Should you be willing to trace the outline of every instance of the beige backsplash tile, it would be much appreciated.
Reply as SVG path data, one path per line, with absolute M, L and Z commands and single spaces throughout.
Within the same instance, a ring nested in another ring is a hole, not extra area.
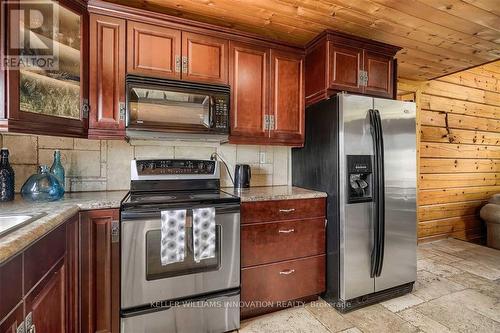
M 61 150 L 62 163 L 66 171 L 66 191 L 77 191 L 126 190 L 130 187 L 130 161 L 134 158 L 142 159 L 155 158 L 190 158 L 209 159 L 214 152 L 218 153 L 223 160 L 227 162 L 230 174 L 234 177 L 235 165 L 239 163 L 252 165 L 252 175 L 251 186 L 288 185 L 289 171 L 290 148 L 268 146 L 220 144 L 204 142 L 148 141 L 144 140 L 129 142 L 114 140 L 91 140 L 28 135 L 14 135 L 9 133 L 0 135 L 0 144 L 9 148 L 11 155 L 11 162 L 16 173 L 16 188 L 18 192 L 21 186 L 31 174 L 35 173 L 38 164 L 46 164 L 50 166 L 53 161 L 53 153 L 55 149 Z M 221 163 L 221 186 L 226 187 L 234 186 L 225 168 Z M 260 163 L 260 151 L 265 153 L 265 163 Z
M 9 159 L 10 163 L 15 164 L 38 164 L 38 156 L 37 152 L 38 144 L 36 136 L 28 135 L 13 135 L 9 134 L 3 136 L 3 146 L 9 149 L 10 154 Z
M 47 136 L 38 136 L 38 140 L 39 148 L 65 149 L 73 149 L 74 147 L 74 139 L 72 138 L 59 137 Z
M 107 150 L 107 190 L 126 190 L 130 188 L 130 162 L 133 158 L 134 147 L 123 141 L 108 141 Z

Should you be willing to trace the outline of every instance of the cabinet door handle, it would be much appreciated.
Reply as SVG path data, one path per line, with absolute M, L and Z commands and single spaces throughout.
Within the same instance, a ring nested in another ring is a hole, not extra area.
M 25 324 L 23 320 L 17 327 L 16 329 L 16 333 L 25 333 Z
M 280 271 L 279 274 L 282 275 L 289 275 L 295 272 L 295 269 L 287 269 L 289 270 Z
M 126 108 L 125 103 L 121 102 L 119 104 L 119 115 L 120 121 L 124 121 L 125 120 L 126 112 Z
M 118 243 L 120 239 L 120 222 L 117 220 L 113 220 L 111 226 L 111 242 L 114 243 Z
M 183 56 L 182 59 L 182 72 L 183 74 L 187 74 L 188 72 L 188 58 L 185 56 Z
M 283 230 L 279 230 L 278 232 L 280 233 L 287 234 L 295 232 L 295 229 L 291 228 L 293 229 Z
M 295 208 L 291 208 L 289 209 L 279 209 L 279 212 L 282 213 L 290 213 L 295 211 Z
M 175 58 L 175 71 L 176 73 L 180 73 L 181 69 L 181 59 L 179 55 L 178 54 Z

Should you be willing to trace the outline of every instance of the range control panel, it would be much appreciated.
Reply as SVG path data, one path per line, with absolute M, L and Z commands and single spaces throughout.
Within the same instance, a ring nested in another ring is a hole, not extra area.
M 191 160 L 169 159 L 163 160 L 136 160 L 137 175 L 142 176 L 167 175 L 213 175 L 216 170 L 216 161 L 208 160 Z

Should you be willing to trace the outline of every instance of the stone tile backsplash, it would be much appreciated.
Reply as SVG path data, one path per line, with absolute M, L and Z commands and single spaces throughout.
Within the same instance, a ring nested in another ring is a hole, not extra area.
M 290 165 L 291 151 L 290 147 L 233 145 L 228 144 L 220 145 L 212 143 L 202 142 L 135 141 L 128 143 L 124 141 L 108 140 L 92 140 L 30 135 L 9 134 L 0 134 L 0 146 L 8 148 L 10 152 L 10 160 L 16 175 L 16 191 L 19 191 L 22 185 L 29 176 L 35 172 L 38 164 L 52 164 L 54 148 L 61 150 L 62 162 L 66 172 L 66 189 L 70 192 L 114 190 L 125 190 L 129 189 L 130 173 L 130 160 L 134 158 L 144 159 L 153 158 L 191 158 L 208 159 L 215 151 L 226 161 L 232 175 L 236 163 L 250 164 L 252 168 L 252 186 L 286 185 L 290 183 Z M 225 188 L 233 185 L 223 165 L 221 165 L 221 183 Z M 265 154 L 261 162 L 261 153 Z

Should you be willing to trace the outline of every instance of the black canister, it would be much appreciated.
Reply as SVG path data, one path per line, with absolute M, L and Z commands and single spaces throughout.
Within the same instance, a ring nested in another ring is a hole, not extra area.
M 14 200 L 15 176 L 13 168 L 9 165 L 9 152 L 7 148 L 2 148 L 0 152 L 0 202 L 10 201 Z
M 237 164 L 235 168 L 235 176 L 234 187 L 237 188 L 249 188 L 250 186 L 251 174 L 251 169 L 250 165 L 244 164 Z

